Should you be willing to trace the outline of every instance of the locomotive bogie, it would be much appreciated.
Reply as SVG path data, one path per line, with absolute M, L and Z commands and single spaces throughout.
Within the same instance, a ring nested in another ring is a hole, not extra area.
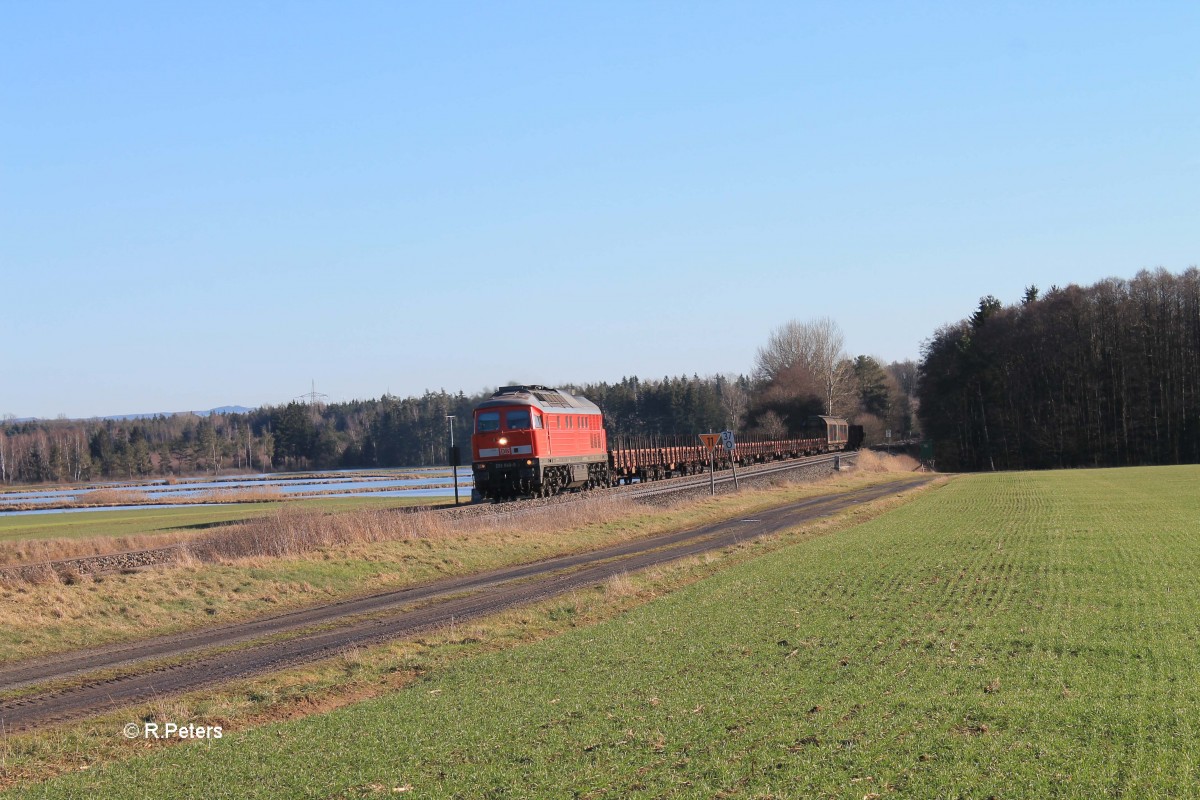
M 474 465 L 475 488 L 480 496 L 491 499 L 503 499 L 524 496 L 550 496 L 565 491 L 576 491 L 609 486 L 612 482 L 607 461 L 556 459 L 528 459 L 524 461 L 479 462 Z

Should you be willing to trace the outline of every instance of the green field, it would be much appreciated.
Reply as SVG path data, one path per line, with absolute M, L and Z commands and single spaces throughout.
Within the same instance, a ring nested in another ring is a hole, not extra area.
M 38 797 L 366 797 L 873 797 L 1184 797 L 1200 793 L 1200 582 L 1200 468 L 1189 467 L 966 476 L 866 524 L 787 547 L 735 567 L 603 624 L 579 629 L 545 642 L 465 660 L 392 695 L 323 715 L 232 734 L 217 742 L 158 749 L 139 757 L 51 781 L 27 792 Z
M 0 542 L 35 539 L 123 536 L 206 529 L 215 525 L 247 519 L 270 513 L 285 504 L 281 501 L 232 504 L 228 505 L 200 505 L 170 508 L 157 508 L 152 505 L 132 510 L 107 511 L 103 510 L 25 515 L 0 516 Z M 350 498 L 319 498 L 285 501 L 288 508 L 317 508 L 331 511 L 453 503 L 453 498 L 423 496 L 408 498 L 363 496 Z

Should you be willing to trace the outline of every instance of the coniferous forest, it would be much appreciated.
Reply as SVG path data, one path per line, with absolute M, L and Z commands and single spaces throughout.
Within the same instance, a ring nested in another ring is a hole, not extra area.
M 1166 271 L 1142 272 L 1131 280 L 1109 279 L 1088 287 L 1054 287 L 1043 294 L 1031 286 L 1017 305 L 1005 305 L 991 296 L 983 298 L 970 318 L 940 328 L 924 346 L 917 391 L 923 432 L 935 441 L 938 469 L 969 470 L 1200 463 L 1200 271 L 1193 267 L 1177 276 Z

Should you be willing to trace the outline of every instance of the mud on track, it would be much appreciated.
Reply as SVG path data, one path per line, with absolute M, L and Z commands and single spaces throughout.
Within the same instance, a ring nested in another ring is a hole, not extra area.
M 757 513 L 753 519 L 732 520 L 583 553 L 490 571 L 242 623 L 159 637 L 139 642 L 73 652 L 0 668 L 0 692 L 83 676 L 77 685 L 0 701 L 0 725 L 9 733 L 29 730 L 103 711 L 334 656 L 345 649 L 400 638 L 443 624 L 487 615 L 601 583 L 615 575 L 658 565 L 780 531 L 928 483 L 933 476 L 915 475 L 905 479 L 828 496 L 811 498 Z M 87 673 L 118 668 L 125 674 L 89 681 Z M 257 644 L 252 641 L 290 633 L 288 638 Z M 246 646 L 217 653 L 203 652 L 233 644 Z M 170 659 L 171 664 L 138 666 L 139 662 Z

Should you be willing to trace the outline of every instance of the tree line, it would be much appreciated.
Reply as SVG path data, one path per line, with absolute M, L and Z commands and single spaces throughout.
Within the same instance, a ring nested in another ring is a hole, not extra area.
M 150 478 L 221 473 L 445 465 L 451 415 L 454 419 L 455 435 L 467 463 L 473 406 L 490 395 L 427 391 L 421 395 L 313 405 L 296 402 L 239 413 L 204 415 L 181 414 L 131 420 L 112 419 L 7 421 L 0 423 L 0 481 L 4 484 Z M 635 378 L 562 387 L 595 401 L 605 413 L 607 431 L 613 435 L 685 434 L 726 429 L 782 436 L 798 432 L 810 414 L 825 412 L 831 395 L 835 412 L 866 423 L 869 435 L 880 439 L 885 425 L 902 432 L 911 429 L 912 361 L 884 366 L 871 357 L 837 355 L 834 394 L 792 340 L 783 354 L 764 349 L 778 370 L 768 371 L 759 363 L 753 375 L 681 376 L 646 379 Z
M 918 394 L 923 428 L 935 443 L 939 469 L 964 470 L 1200 463 L 1200 271 L 1193 267 L 1176 276 L 1164 270 L 1139 272 L 1132 280 L 1108 279 L 1087 287 L 1053 287 L 1044 294 L 1029 286 L 1019 304 L 1005 305 L 992 296 L 982 298 L 971 317 L 938 329 L 923 348 Z
M 75 482 L 106 478 L 131 479 L 220 473 L 224 471 L 265 472 L 351 467 L 412 466 L 445 463 L 449 414 L 466 421 L 477 398 L 441 391 L 401 399 L 387 394 L 380 399 L 316 405 L 295 402 L 238 413 L 208 415 L 179 414 L 130 420 L 118 419 L 6 421 L 0 424 L 0 483 Z

